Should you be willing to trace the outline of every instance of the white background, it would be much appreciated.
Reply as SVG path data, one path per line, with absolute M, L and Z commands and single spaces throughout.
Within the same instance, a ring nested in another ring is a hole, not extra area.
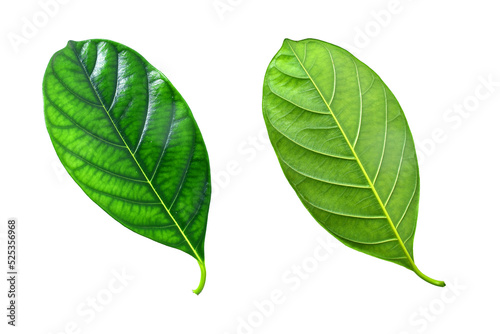
M 1 177 L 0 200 L 2 281 L 0 285 L 1 333 L 209 333 L 214 334 L 287 333 L 402 334 L 425 333 L 499 333 L 498 207 L 500 186 L 498 157 L 500 86 L 499 6 L 493 1 L 370 0 L 356 1 L 237 0 L 151 1 L 58 0 L 47 17 L 42 4 L 49 0 L 2 1 L 0 6 L 1 38 Z M 334 239 L 312 219 L 287 183 L 265 134 L 261 108 L 263 78 L 267 65 L 285 39 L 318 38 L 346 48 L 382 76 L 403 107 L 421 154 L 421 201 L 414 249 L 416 263 L 425 274 L 449 283 L 445 289 L 427 284 L 407 269 L 351 250 L 335 241 L 331 255 L 319 246 Z M 45 129 L 41 86 L 44 70 L 52 54 L 65 46 L 68 40 L 103 38 L 118 41 L 138 51 L 170 79 L 189 104 L 202 131 L 210 156 L 214 187 L 220 190 L 212 199 L 206 241 L 207 286 L 199 297 L 190 291 L 198 285 L 199 267 L 192 257 L 130 232 L 97 207 L 63 171 Z M 5 233 L 7 217 L 17 217 L 20 226 L 19 309 L 18 328 L 6 326 Z M 93 297 L 106 304 L 98 313 L 86 305 Z M 131 277 L 124 285 L 114 281 L 114 273 L 124 271 Z M 294 266 L 305 267 L 309 276 L 300 278 L 289 270 Z M 282 298 L 271 307 L 267 299 L 281 291 Z M 29 31 L 27 22 L 38 24 L 36 31 Z M 497 84 L 489 88 L 483 84 L 488 78 Z M 10 41 L 14 38 L 24 38 L 19 46 Z M 109 292 L 109 283 L 121 292 Z

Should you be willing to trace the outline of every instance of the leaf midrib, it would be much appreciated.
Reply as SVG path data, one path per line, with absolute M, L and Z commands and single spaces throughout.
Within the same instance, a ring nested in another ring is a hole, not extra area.
M 289 47 L 302 68 L 307 75 L 309 79 L 313 84 L 318 93 L 325 104 L 337 125 L 350 149 L 357 163 L 365 177 L 385 216 L 392 230 L 396 237 L 398 242 L 411 266 L 415 272 L 420 272 L 416 266 L 393 223 L 391 218 L 384 205 L 382 202 L 380 197 L 372 182 L 358 156 L 354 148 L 350 142 L 343 129 L 340 123 L 334 114 L 330 106 L 327 102 L 325 98 L 320 90 L 300 59 L 292 46 L 288 40 L 287 43 Z M 325 46 L 325 48 L 329 53 L 332 58 L 331 52 Z M 336 81 L 335 73 L 334 75 L 334 81 Z M 333 98 L 334 94 L 332 94 L 332 102 Z M 332 59 L 332 66 L 333 64 L 333 57 Z
M 161 203 L 163 207 L 175 224 L 181 234 L 186 241 L 196 257 L 201 266 L 204 262 L 199 255 L 195 248 L 194 248 L 182 229 L 165 204 L 163 200 L 155 188 L 136 158 L 134 154 L 120 132 L 117 127 L 105 105 L 99 95 L 96 88 L 93 83 L 88 72 L 85 67 L 73 43 L 71 43 L 71 47 L 75 55 L 82 70 L 85 74 L 90 86 L 91 86 L 96 97 L 99 101 L 109 120 L 125 146 L 134 160 L 138 168 L 139 168 L 145 179 Z

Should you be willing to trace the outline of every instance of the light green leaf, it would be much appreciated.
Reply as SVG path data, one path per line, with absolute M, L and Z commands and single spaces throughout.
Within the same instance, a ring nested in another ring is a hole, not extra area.
M 271 141 L 286 177 L 304 205 L 321 226 L 347 246 L 370 255 L 399 264 L 413 271 L 427 282 L 444 287 L 444 282 L 432 279 L 423 274 L 414 264 L 413 245 L 418 212 L 419 190 L 419 176 L 417 159 L 413 139 L 404 114 L 396 98 L 376 73 L 344 49 L 318 40 L 309 39 L 296 42 L 286 39 L 266 71 L 263 93 L 263 113 Z
M 55 150 L 66 170 L 87 195 L 111 216 L 130 230 L 163 244 L 186 252 L 198 261 L 202 274 L 200 285 L 193 291 L 199 295 L 205 283 L 204 243 L 211 191 L 209 161 L 205 145 L 195 120 L 186 102 L 166 77 L 132 49 L 115 42 L 104 40 L 88 40 L 80 42 L 69 41 L 65 48 L 55 53 L 49 62 L 43 81 L 44 104 L 46 125 Z

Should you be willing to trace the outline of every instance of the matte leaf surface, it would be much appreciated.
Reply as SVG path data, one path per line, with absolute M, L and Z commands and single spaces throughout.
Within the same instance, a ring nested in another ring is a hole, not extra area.
M 93 201 L 124 226 L 139 234 L 163 244 L 183 251 L 194 257 L 199 263 L 202 273 L 200 284 L 194 292 L 198 294 L 203 288 L 205 281 L 204 244 L 211 191 L 208 154 L 199 129 L 187 104 L 167 78 L 135 51 L 121 44 L 105 40 L 88 40 L 80 42 L 69 41 L 67 46 L 53 55 L 46 70 L 43 82 L 44 105 L 46 125 L 54 147 L 62 163 L 73 179 Z
M 404 114 L 396 98 L 376 73 L 344 49 L 318 40 L 309 39 L 296 42 L 288 39 L 272 60 L 266 72 L 263 93 L 263 113 L 270 138 L 285 175 L 302 202 L 315 219 L 329 232 L 347 246 L 370 255 L 399 264 L 413 271 L 426 281 L 439 286 L 444 286 L 444 282 L 429 278 L 415 266 L 413 254 L 413 244 L 417 220 L 419 196 L 419 171 L 413 139 Z

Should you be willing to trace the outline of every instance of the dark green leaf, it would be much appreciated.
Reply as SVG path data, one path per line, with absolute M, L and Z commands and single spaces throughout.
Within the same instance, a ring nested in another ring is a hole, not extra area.
M 43 83 L 45 118 L 48 131 L 54 147 L 62 163 L 70 175 L 89 197 L 112 217 L 131 230 L 153 240 L 188 253 L 198 261 L 202 272 L 200 284 L 194 292 L 198 294 L 203 288 L 205 281 L 204 244 L 211 191 L 208 155 L 200 131 L 186 102 L 166 77 L 135 51 L 121 44 L 105 40 L 89 40 L 80 42 L 69 41 L 65 48 L 55 53 L 48 64 Z
M 309 39 L 296 42 L 286 39 L 282 47 L 272 60 L 266 72 L 263 93 L 263 113 L 271 141 L 285 175 L 302 202 L 319 224 L 347 246 L 370 255 L 399 264 L 413 271 L 426 281 L 439 286 L 444 286 L 444 282 L 428 278 L 415 266 L 413 255 L 413 244 L 418 212 L 419 190 L 419 171 L 413 139 L 404 114 L 396 98 L 376 73 L 344 49 L 318 40 Z

